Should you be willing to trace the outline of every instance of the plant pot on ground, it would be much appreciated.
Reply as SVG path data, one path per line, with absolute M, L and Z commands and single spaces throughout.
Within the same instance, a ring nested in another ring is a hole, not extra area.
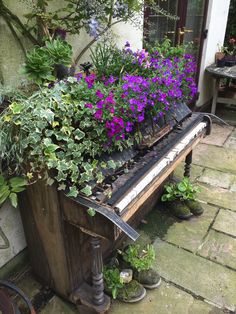
M 198 187 L 194 186 L 186 176 L 179 182 L 171 182 L 165 185 L 164 189 L 164 193 L 162 196 L 161 201 L 166 202 L 166 206 L 175 217 L 182 219 L 189 219 L 193 215 L 197 216 L 203 214 L 203 209 L 200 204 L 196 200 L 196 194 L 199 190 Z

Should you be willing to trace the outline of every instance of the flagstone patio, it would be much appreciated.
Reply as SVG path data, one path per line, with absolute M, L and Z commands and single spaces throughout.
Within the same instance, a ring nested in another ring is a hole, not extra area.
M 203 140 L 199 146 L 195 149 L 191 176 L 192 180 L 199 183 L 201 190 L 199 194 L 199 199 L 203 204 L 205 210 L 202 216 L 192 218 L 188 221 L 181 221 L 171 216 L 159 205 L 146 219 L 146 223 L 140 226 L 141 242 L 153 242 L 156 254 L 155 268 L 162 277 L 162 284 L 159 289 L 148 291 L 146 298 L 138 304 L 125 304 L 117 301 L 113 302 L 109 313 L 114 314 L 156 314 L 205 314 L 236 313 L 236 130 L 232 127 L 214 124 L 212 135 Z M 42 308 L 37 313 L 48 314 L 68 314 L 77 313 L 84 314 L 88 313 L 84 308 L 71 305 L 44 289 L 33 278 L 29 273 L 18 283 L 25 292 L 31 295 L 37 306 Z M 183 164 L 174 172 L 177 177 L 183 176 Z M 45 298 L 43 302 L 40 297 L 43 291 Z

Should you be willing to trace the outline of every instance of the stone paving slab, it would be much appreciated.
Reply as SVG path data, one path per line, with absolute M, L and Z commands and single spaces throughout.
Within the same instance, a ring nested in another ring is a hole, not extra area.
M 224 143 L 224 147 L 236 150 L 236 138 L 234 137 L 229 137 L 225 144 Z
M 236 270 L 236 239 L 222 233 L 214 231 L 215 230 L 210 230 L 209 234 L 208 235 L 200 249 L 199 248 L 198 254 L 207 258 L 213 261 L 217 261 L 221 264 L 226 265 Z
M 39 313 L 42 314 L 85 314 L 85 312 L 82 312 L 80 311 L 74 306 L 56 296 L 54 296 L 50 301 Z
M 223 146 L 223 145 L 229 136 L 232 132 L 233 131 L 233 127 L 224 125 L 214 124 L 213 123 L 212 131 L 210 136 L 206 136 L 201 142 L 207 144 L 209 144 L 219 146 Z
M 236 175 L 230 174 L 231 173 L 226 173 L 219 171 L 207 168 L 205 168 L 202 175 L 199 177 L 198 181 L 201 182 L 217 187 L 221 187 L 227 189 L 231 186 L 236 178 Z
M 230 191 L 235 192 L 236 192 L 236 177 L 230 188 Z
M 235 311 L 236 305 L 236 272 L 199 256 L 195 255 L 180 248 L 178 248 L 159 239 L 154 242 L 154 246 L 156 253 L 155 269 L 157 269 L 161 276 L 165 278 L 166 280 L 178 285 L 191 292 L 215 304 L 220 307 Z
M 236 138 L 236 129 L 234 129 L 230 136 L 234 138 Z
M 236 156 L 235 151 L 234 149 L 230 149 L 214 146 L 212 145 L 200 144 L 194 149 L 193 156 L 193 163 L 197 165 L 225 172 L 230 172 L 228 173 L 236 174 Z
M 236 237 L 236 212 L 231 212 L 233 211 L 221 209 L 218 214 L 216 219 L 213 225 L 213 228 L 217 230 L 228 234 L 232 236 Z
M 210 186 L 209 185 L 199 184 L 200 190 L 199 194 L 197 195 L 198 199 L 220 207 L 231 209 L 231 210 L 236 211 L 236 192 L 230 191 L 222 188 Z
M 128 304 L 122 303 L 118 301 L 113 302 L 110 313 L 113 314 L 178 314 L 210 314 L 208 313 L 217 314 L 223 314 L 223 311 L 201 301 L 195 299 L 189 294 L 163 281 L 159 289 L 151 290 L 147 291 L 147 296 L 141 302 L 134 304 Z
M 22 278 L 19 283 L 16 283 L 16 284 L 19 288 L 23 290 L 23 291 L 28 297 L 32 299 L 37 293 L 39 293 L 42 288 L 42 286 L 32 275 L 30 271 L 29 273 Z
M 191 181 L 195 181 L 202 175 L 204 168 L 200 166 L 192 164 L 190 173 L 190 177 Z M 184 170 L 184 163 L 182 163 L 175 169 L 174 174 L 174 175 L 176 178 L 181 180 L 183 178 Z
M 210 225 L 215 217 L 218 210 L 216 207 L 210 206 L 202 203 L 204 209 L 204 213 L 200 217 L 193 216 L 190 220 L 186 221 L 182 220 L 178 220 L 174 217 L 164 211 L 155 210 L 150 213 L 146 218 L 147 224 L 141 226 L 141 230 L 143 231 L 153 240 L 158 237 L 169 242 L 191 251 L 196 252 L 208 230 Z

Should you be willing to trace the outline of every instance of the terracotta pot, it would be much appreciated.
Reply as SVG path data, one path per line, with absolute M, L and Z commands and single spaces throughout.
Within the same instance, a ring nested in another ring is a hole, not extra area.
M 215 57 L 215 61 L 217 64 L 217 60 L 222 60 L 225 56 L 226 55 L 222 52 L 216 52 Z

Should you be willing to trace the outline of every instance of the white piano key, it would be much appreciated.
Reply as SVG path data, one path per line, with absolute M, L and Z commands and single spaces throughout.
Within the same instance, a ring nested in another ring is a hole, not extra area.
M 120 210 L 118 211 L 122 211 L 135 197 L 133 197 L 133 192 L 135 192 L 137 196 L 149 183 L 151 183 L 157 176 L 166 166 L 168 162 L 168 161 L 165 157 L 161 162 L 147 174 L 143 180 L 141 180 L 128 194 L 115 206 Z
M 138 195 L 142 190 L 156 178 L 167 165 L 171 163 L 180 152 L 207 126 L 206 122 L 201 122 L 184 137 L 185 138 L 181 140 L 181 142 L 174 146 L 172 150 L 167 154 L 167 156 L 162 159 L 140 182 L 135 185 L 132 189 L 116 206 L 117 209 L 118 207 L 119 212 L 122 212 Z

